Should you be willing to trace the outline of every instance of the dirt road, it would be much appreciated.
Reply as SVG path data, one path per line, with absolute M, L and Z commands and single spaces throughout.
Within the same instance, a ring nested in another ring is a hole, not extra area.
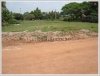
M 15 73 L 23 74 L 21 73 L 27 74 L 32 73 L 36 74 L 37 72 L 38 74 L 43 73 L 48 74 L 46 73 L 59 74 L 70 74 L 68 73 L 74 74 L 78 73 L 79 74 L 85 74 L 89 73 L 94 74 L 92 73 L 97 73 L 98 70 L 97 69 L 98 65 L 97 58 L 98 53 L 97 48 L 98 44 L 97 43 L 97 38 L 88 38 L 90 39 L 74 40 L 66 41 L 62 41 L 56 42 L 58 41 L 53 42 L 49 42 L 35 43 L 21 43 L 17 45 L 12 45 L 3 47 L 3 73 L 10 73 L 17 74 Z

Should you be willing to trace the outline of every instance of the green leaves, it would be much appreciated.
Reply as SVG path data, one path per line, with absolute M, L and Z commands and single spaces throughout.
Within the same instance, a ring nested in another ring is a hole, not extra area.
M 65 5 L 65 6 L 62 7 L 62 14 L 64 16 L 64 20 L 67 20 L 68 22 L 69 16 L 66 15 L 70 15 L 71 16 L 71 21 L 86 21 L 89 22 L 92 21 L 92 22 L 98 22 L 98 2 L 83 2 L 83 3 L 76 3 L 77 2 L 70 3 Z M 94 14 L 95 14 L 96 17 L 93 20 Z M 87 18 L 89 18 L 88 20 Z M 92 20 L 90 20 L 92 18 Z M 93 14 L 93 13 L 95 13 Z M 84 15 L 84 16 L 83 16 Z M 91 17 L 90 16 L 91 16 Z M 93 17 L 92 16 L 93 16 Z M 94 21 L 95 20 L 95 21 Z
M 38 9 L 40 8 L 36 8 L 36 11 L 35 9 L 33 13 L 35 17 L 35 19 L 42 19 L 42 15 L 41 10 Z

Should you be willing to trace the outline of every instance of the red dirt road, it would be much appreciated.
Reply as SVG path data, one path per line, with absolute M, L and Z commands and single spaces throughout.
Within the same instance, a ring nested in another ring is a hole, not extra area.
M 18 45 L 12 45 L 4 47 L 3 48 L 3 65 L 2 70 L 3 68 L 3 73 L 10 73 L 17 74 L 15 73 L 24 74 L 30 74 L 28 73 L 34 74 L 38 74 L 42 73 L 47 74 L 47 73 L 51 74 L 77 74 L 86 74 L 91 73 L 91 74 L 95 73 L 96 74 L 98 70 L 98 53 L 97 49 L 98 45 L 97 42 L 98 42 L 97 38 L 88 38 L 90 39 L 74 40 L 66 41 L 62 41 L 56 42 L 58 41 L 52 42 L 45 42 L 33 44 L 34 43 L 21 43 Z

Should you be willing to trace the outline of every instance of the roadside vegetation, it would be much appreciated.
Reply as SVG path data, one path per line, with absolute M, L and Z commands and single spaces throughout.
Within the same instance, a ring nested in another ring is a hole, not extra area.
M 96 32 L 98 31 L 98 2 L 94 1 L 96 2 L 87 2 L 77 3 L 75 2 L 64 5 L 61 9 L 62 10 L 61 12 L 53 11 L 46 12 L 40 11 L 42 10 L 37 7 L 38 8 L 34 9 L 30 12 L 26 12 L 23 14 L 19 13 L 15 13 L 8 10 L 6 6 L 6 2 L 2 2 L 2 31 L 5 32 L 21 32 L 25 31 L 30 32 L 38 30 L 45 31 L 43 32 L 52 31 L 65 31 L 63 32 L 70 31 L 76 31 L 82 29 L 86 29 Z
M 52 31 L 60 31 L 64 32 L 71 31 L 77 31 L 83 29 L 92 30 L 90 31 L 97 32 L 98 30 L 98 24 L 96 23 L 80 22 L 71 22 L 57 21 L 53 21 L 39 20 L 31 21 L 27 21 L 23 20 L 25 21 L 20 22 L 20 24 L 11 24 L 8 26 L 3 26 L 2 28 L 3 32 L 21 32 L 25 31 L 28 32 L 32 32 L 38 30 L 45 32 Z

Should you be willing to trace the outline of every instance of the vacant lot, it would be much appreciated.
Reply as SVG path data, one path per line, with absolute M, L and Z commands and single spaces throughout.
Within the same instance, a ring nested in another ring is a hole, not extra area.
M 51 73 L 58 74 L 70 74 L 68 73 L 74 74 L 78 73 L 81 74 L 85 74 L 89 73 L 93 74 L 94 73 L 96 74 L 98 70 L 98 46 L 97 42 L 98 42 L 97 38 L 97 34 L 96 36 L 89 38 L 86 37 L 85 39 L 65 41 L 46 42 L 32 43 L 33 42 L 27 43 L 23 43 L 18 40 L 16 41 L 11 40 L 9 41 L 8 42 L 4 40 L 3 45 L 3 65 L 2 70 L 3 68 L 3 73 L 11 73 L 15 74 L 16 73 L 25 74 L 34 73 L 32 74 L 41 73 L 48 73 L 53 74 Z M 13 38 L 13 32 L 22 32 L 25 31 L 27 31 L 23 33 L 31 32 L 32 33 L 33 31 L 40 30 L 44 32 L 52 31 L 63 31 L 65 34 L 65 32 L 74 31 L 72 32 L 77 31 L 83 29 L 87 29 L 93 32 L 93 34 L 95 34 L 94 32 L 99 32 L 98 31 L 98 24 L 96 23 L 78 22 L 72 22 L 56 21 L 36 20 L 34 21 L 23 21 L 19 24 L 15 24 L 7 26 L 2 27 L 3 32 L 12 32 L 7 38 L 9 38 L 11 35 L 11 39 Z M 17 38 L 17 33 L 15 36 L 14 34 L 14 38 Z M 81 34 L 77 37 L 82 36 L 83 38 L 83 34 Z M 40 32 L 42 36 L 44 34 Z M 30 38 L 29 35 L 28 37 Z M 87 32 L 86 34 L 88 34 Z M 36 35 L 38 35 L 37 33 Z M 24 34 L 23 36 L 25 36 Z M 4 37 L 6 37 L 5 35 Z M 21 36 L 22 38 L 22 35 Z M 27 41 L 27 38 L 26 39 Z
M 2 28 L 3 32 L 16 32 L 29 31 L 30 32 L 38 30 L 45 31 L 45 32 L 50 31 L 66 31 L 64 32 L 71 31 L 76 31 L 82 29 L 86 29 L 96 32 L 98 31 L 98 24 L 96 23 L 80 22 L 71 22 L 57 21 L 52 21 L 40 20 L 37 20 L 33 21 L 21 21 L 20 24 L 14 24 L 7 26 L 5 26 Z
M 67 74 L 69 73 L 74 74 L 78 73 L 79 74 L 85 74 L 89 73 L 94 74 L 92 73 L 97 73 L 98 66 L 98 53 L 97 48 L 98 44 L 97 43 L 98 41 L 96 37 L 95 38 L 91 38 L 79 40 L 64 41 L 58 42 L 59 41 L 51 42 L 33 43 L 27 43 L 11 42 L 9 42 L 13 44 L 12 45 L 8 45 L 10 44 L 8 43 L 3 44 L 3 65 L 2 70 L 3 68 L 3 73 L 18 73 L 23 74 L 21 73 L 27 74 L 32 73 L 36 74 L 37 73 L 45 73 L 62 74 L 66 73 Z

